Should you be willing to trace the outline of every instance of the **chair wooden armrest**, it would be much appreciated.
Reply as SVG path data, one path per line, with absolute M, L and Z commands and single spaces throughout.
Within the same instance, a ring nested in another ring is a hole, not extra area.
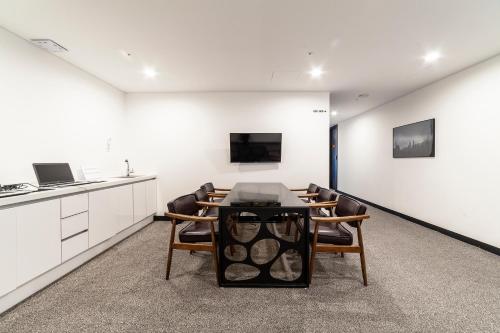
M 218 202 L 210 202 L 200 201 L 196 201 L 197 204 L 203 207 L 219 207 L 220 205 L 220 203 Z
M 352 216 L 332 217 L 311 217 L 311 220 L 315 222 L 324 223 L 334 223 L 349 222 L 353 222 L 360 221 L 365 219 L 369 219 L 371 217 L 368 215 L 356 215 Z
M 223 188 L 215 188 L 215 191 L 222 191 L 226 192 L 231 191 L 231 189 Z
M 220 198 L 224 198 L 228 195 L 225 193 L 220 193 L 208 192 L 208 196 L 211 197 Z
M 318 196 L 320 194 L 316 193 L 307 193 L 305 194 L 301 194 L 297 196 L 300 198 L 314 198 Z
M 304 192 L 308 190 L 309 189 L 288 189 L 291 191 L 297 191 Z
M 218 217 L 205 217 L 194 215 L 189 215 L 166 212 L 165 211 L 165 216 L 172 218 L 174 220 L 190 221 L 201 222 L 214 222 L 218 220 Z
M 336 201 L 325 201 L 327 202 L 311 203 L 307 203 L 308 207 L 313 208 L 331 208 L 336 207 L 338 202 Z

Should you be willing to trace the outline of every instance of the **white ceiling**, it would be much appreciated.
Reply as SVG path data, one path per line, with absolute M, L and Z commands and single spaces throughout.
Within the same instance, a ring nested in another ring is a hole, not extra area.
M 126 92 L 202 91 L 332 91 L 332 108 L 339 111 L 338 121 L 374 107 L 496 54 L 500 53 L 500 0 L 219 0 L 0 0 L 0 25 L 24 38 L 51 38 L 67 48 L 70 52 L 57 55 Z M 439 49 L 445 56 L 434 66 L 424 66 L 421 58 L 428 50 Z M 326 73 L 321 79 L 312 80 L 307 73 L 313 66 L 321 66 Z M 141 73 L 144 66 L 153 66 L 160 74 L 154 79 L 145 79 Z M 357 95 L 367 92 L 368 98 L 356 100 Z M 132 53 L 131 57 L 123 56 L 122 51 Z

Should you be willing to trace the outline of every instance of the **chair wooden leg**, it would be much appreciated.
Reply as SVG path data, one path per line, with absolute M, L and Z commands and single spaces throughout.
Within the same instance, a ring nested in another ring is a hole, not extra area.
M 171 267 L 172 258 L 173 250 L 173 246 L 175 238 L 176 224 L 176 219 L 172 220 L 171 234 L 170 236 L 168 257 L 167 261 L 166 276 L 166 280 L 169 280 L 169 276 Z
M 340 254 L 343 259 L 344 257 L 344 252 L 341 252 Z
M 219 269 L 218 259 L 217 250 L 216 240 L 214 223 L 212 222 L 210 222 L 211 233 L 212 245 L 212 254 L 213 256 L 216 273 L 217 282 L 219 283 L 220 282 Z
M 312 248 L 310 260 L 309 269 L 309 280 L 310 284 L 312 280 L 312 276 L 314 269 L 314 262 L 316 254 L 317 246 L 318 233 L 319 227 L 319 223 L 315 222 L 315 225 L 313 237 Z M 308 236 L 307 231 L 303 231 L 306 232 L 306 236 Z
M 190 255 L 194 254 L 195 251 L 194 250 L 190 250 Z
M 363 241 L 361 229 L 360 222 L 357 222 L 358 243 L 360 247 L 360 256 L 361 264 L 363 279 L 364 286 L 367 286 L 367 276 L 365 258 Z

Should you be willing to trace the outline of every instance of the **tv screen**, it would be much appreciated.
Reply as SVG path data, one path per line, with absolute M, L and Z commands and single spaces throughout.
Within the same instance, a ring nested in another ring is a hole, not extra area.
M 282 133 L 230 133 L 230 154 L 232 163 L 246 163 L 269 162 L 281 162 L 281 149 Z
M 398 127 L 393 129 L 393 158 L 399 158 L 426 157 L 435 157 L 435 118 L 423 121 Z

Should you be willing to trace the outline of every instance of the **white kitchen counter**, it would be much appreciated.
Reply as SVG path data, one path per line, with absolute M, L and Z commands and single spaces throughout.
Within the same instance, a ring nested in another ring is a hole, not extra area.
M 0 273 L 0 314 L 104 251 L 152 222 L 157 211 L 157 180 L 155 175 L 144 175 L 131 178 L 108 178 L 105 182 L 73 186 L 9 197 L 0 199 Z
M 143 175 L 131 178 L 107 178 L 105 182 L 88 184 L 54 189 L 55 190 L 50 190 L 35 192 L 27 194 L 8 197 L 0 198 L 0 209 L 16 205 L 23 204 L 34 201 L 45 200 L 74 194 L 83 193 L 106 188 L 141 182 L 156 178 L 156 175 Z

